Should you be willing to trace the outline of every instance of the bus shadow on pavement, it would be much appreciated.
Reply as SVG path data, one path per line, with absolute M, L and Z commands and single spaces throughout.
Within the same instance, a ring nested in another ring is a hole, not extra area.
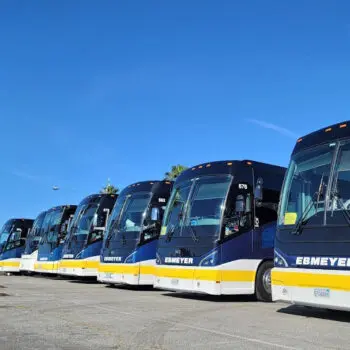
M 277 312 L 287 315 L 296 316 L 301 316 L 309 318 L 323 319 L 331 321 L 335 321 L 339 322 L 350 323 L 350 312 L 345 311 L 317 308 L 302 306 L 291 305 L 277 310 Z
M 135 285 L 131 285 L 113 284 L 106 284 L 105 287 L 108 288 L 123 290 L 132 291 L 147 291 L 151 292 L 154 291 L 158 291 L 152 287 L 154 286 L 147 286 L 139 285 L 141 286 Z
M 100 282 L 95 278 L 86 278 L 72 277 L 69 280 L 70 283 L 81 284 L 99 284 Z
M 254 296 L 252 295 L 211 295 L 195 293 L 175 292 L 166 292 L 161 295 L 174 298 L 189 299 L 201 301 L 218 302 L 258 302 Z

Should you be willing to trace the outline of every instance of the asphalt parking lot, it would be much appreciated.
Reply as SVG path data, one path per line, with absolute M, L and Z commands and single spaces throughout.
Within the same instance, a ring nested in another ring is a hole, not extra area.
M 213 298 L 200 296 L 186 295 L 150 290 L 134 290 L 106 286 L 92 282 L 85 282 L 55 278 L 16 276 L 0 276 L 0 349 L 182 349 L 349 349 L 350 313 L 316 310 L 274 303 L 260 303 L 246 297 Z

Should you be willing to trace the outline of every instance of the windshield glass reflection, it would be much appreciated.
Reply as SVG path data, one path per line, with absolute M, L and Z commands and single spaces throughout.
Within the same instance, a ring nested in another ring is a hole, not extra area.
M 111 239 L 117 239 L 118 234 L 121 233 L 127 237 L 130 236 L 129 238 L 134 238 L 135 234 L 140 234 L 142 226 L 151 197 L 151 193 L 136 193 L 131 195 L 126 196 L 123 203 L 117 204 L 122 207 L 120 209 L 116 208 L 119 212 L 119 215 L 117 219 L 116 218 L 112 227 L 111 225 Z

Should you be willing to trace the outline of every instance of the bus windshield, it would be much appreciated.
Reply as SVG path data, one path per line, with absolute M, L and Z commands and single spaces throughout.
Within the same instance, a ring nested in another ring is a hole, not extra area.
M 43 222 L 45 217 L 45 214 L 42 214 L 38 216 L 38 217 L 34 222 L 32 229 L 31 228 L 30 233 L 28 236 L 29 239 L 35 240 L 39 240 L 41 235 Z
M 108 222 L 106 230 L 107 234 L 103 237 L 106 238 L 111 237 L 113 232 L 114 232 L 119 216 L 124 206 L 125 200 L 126 200 L 126 196 L 121 197 L 120 195 L 117 200 L 114 207 Z
M 7 242 L 10 235 L 14 227 L 14 224 L 11 222 L 7 223 L 5 223 L 0 232 L 0 252 L 2 251 Z
M 303 151 L 292 157 L 287 173 L 282 192 L 281 202 L 279 216 L 279 225 L 295 225 L 301 218 L 306 224 L 308 220 L 310 224 L 322 224 L 324 219 L 323 213 L 325 209 L 325 193 L 329 178 L 332 161 L 336 147 L 334 142 L 329 144 L 315 147 L 315 148 Z
M 73 236 L 80 236 L 80 238 L 84 239 L 89 235 L 95 214 L 97 210 L 98 206 L 95 204 L 90 204 L 85 207 L 83 211 L 81 211 L 79 219 L 72 233 Z
M 43 230 L 43 222 L 45 217 L 45 213 L 41 213 L 36 219 L 31 229 L 28 234 L 26 241 L 26 245 L 25 247 L 24 254 L 30 254 L 35 250 L 36 250 L 42 238 Z
M 48 213 L 45 217 L 43 224 L 43 231 L 46 236 L 47 234 L 47 242 L 50 243 L 57 243 L 58 237 L 58 233 L 59 235 L 58 229 L 61 223 L 64 210 L 62 209 L 58 209 L 60 210 L 55 210 Z
M 122 204 L 119 201 L 118 205 L 122 207 L 119 211 L 119 216 L 117 220 L 115 220 L 113 226 L 111 226 L 112 234 L 113 237 L 116 238 L 119 232 L 126 233 L 129 238 L 132 236 L 134 238 L 135 234 L 139 234 L 146 214 L 146 210 L 149 204 L 151 197 L 151 193 L 139 192 L 125 197 L 125 198 Z
M 70 224 L 69 232 L 72 231 L 76 230 L 77 226 L 78 223 L 83 213 L 86 209 L 88 206 L 87 202 L 82 204 L 80 204 L 75 212 L 75 213 Z
M 8 225 L 5 224 L 2 229 L 0 233 L 0 245 L 6 243 L 7 240 L 13 227 L 14 226 L 10 224 Z
M 220 232 L 220 226 L 227 194 L 230 187 L 232 175 L 221 175 L 219 176 L 209 176 L 200 178 L 196 180 L 185 182 L 176 187 L 173 191 L 170 199 L 170 203 L 165 214 L 164 225 L 167 227 L 166 234 L 170 233 L 180 237 L 189 236 L 218 236 Z

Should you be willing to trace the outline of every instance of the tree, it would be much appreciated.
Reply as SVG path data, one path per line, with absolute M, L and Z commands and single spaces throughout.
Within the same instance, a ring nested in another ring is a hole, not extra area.
M 165 175 L 166 180 L 173 180 L 177 178 L 184 170 L 188 169 L 189 168 L 183 165 L 177 164 L 179 165 L 172 166 L 170 172 L 166 172 Z
M 100 192 L 100 193 L 107 194 L 117 194 L 119 191 L 119 189 L 110 183 L 110 179 L 108 179 L 107 182 L 106 186 L 101 189 Z

